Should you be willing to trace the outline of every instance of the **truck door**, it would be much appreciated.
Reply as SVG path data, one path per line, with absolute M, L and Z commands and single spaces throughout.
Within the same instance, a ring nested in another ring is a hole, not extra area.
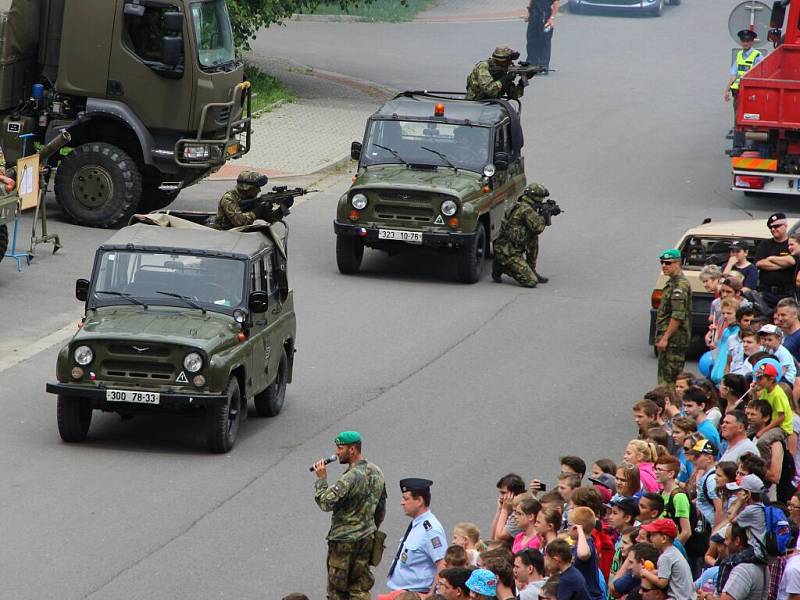
M 507 157 L 509 167 L 505 170 L 497 170 L 492 179 L 493 190 L 492 205 L 490 212 L 491 231 L 487 232 L 492 241 L 498 236 L 507 201 L 514 200 L 514 188 L 513 181 L 515 174 L 515 164 L 510 137 L 509 125 L 507 121 L 496 126 L 495 131 L 494 155 L 501 153 Z
M 188 127 L 194 86 L 192 65 L 186 51 L 186 41 L 189 34 L 188 23 L 184 15 L 180 31 L 171 29 L 175 19 L 165 18 L 167 14 L 180 12 L 179 4 L 163 0 L 138 0 L 137 4 L 128 0 L 120 0 L 116 18 L 107 85 L 107 99 L 122 102 L 132 109 L 146 127 L 157 130 L 185 131 Z M 171 46 L 172 61 L 165 51 L 167 44 Z M 183 52 L 175 51 L 183 43 Z

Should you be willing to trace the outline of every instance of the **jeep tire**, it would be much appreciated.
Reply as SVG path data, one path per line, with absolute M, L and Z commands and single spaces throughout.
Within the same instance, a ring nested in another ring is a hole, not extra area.
M 73 443 L 81 442 L 86 439 L 91 422 L 92 416 L 92 408 L 84 403 L 78 398 L 61 395 L 57 396 L 57 419 L 59 434 L 64 442 Z
M 264 390 L 260 393 L 254 396 L 254 402 L 256 410 L 256 414 L 261 417 L 273 417 L 278 415 L 282 410 L 285 400 L 286 391 L 288 380 L 288 370 L 289 364 L 285 348 L 282 352 L 277 374 L 273 382 Z
M 227 401 L 223 406 L 209 408 L 206 417 L 206 435 L 207 445 L 210 451 L 216 453 L 226 453 L 232 449 L 237 439 L 243 406 L 238 380 L 233 375 L 229 381 L 226 391 Z
M 6 224 L 0 224 L 0 260 L 1 262 L 6 252 L 8 247 L 9 239 L 8 229 Z
M 55 192 L 62 210 L 70 220 L 80 225 L 103 228 L 109 228 L 125 225 L 138 208 L 142 189 L 141 174 L 133 159 L 123 150 L 110 144 L 99 142 L 92 142 L 80 146 L 64 157 L 56 173 Z
M 476 235 L 472 237 L 469 242 L 459 249 L 457 261 L 459 282 L 467 283 L 474 283 L 479 280 L 483 267 L 486 250 L 486 232 L 484 223 L 479 221 L 476 230 Z
M 355 274 L 359 271 L 363 257 L 364 251 L 364 243 L 362 239 L 354 236 L 344 236 L 338 235 L 336 241 L 336 255 L 338 270 L 343 274 Z

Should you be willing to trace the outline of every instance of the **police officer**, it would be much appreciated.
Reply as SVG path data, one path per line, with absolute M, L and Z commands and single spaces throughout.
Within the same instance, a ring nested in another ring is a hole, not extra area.
M 538 256 L 538 236 L 546 228 L 544 217 L 538 212 L 536 205 L 549 195 L 549 191 L 541 183 L 531 183 L 524 191 L 517 201 L 506 209 L 498 237 L 494 244 L 494 258 L 492 272 L 492 279 L 499 284 L 502 280 L 502 274 L 506 273 L 524 287 L 536 287 L 538 283 L 547 283 L 548 279 L 536 272 L 536 264 Z
M 661 300 L 656 316 L 655 348 L 658 354 L 658 384 L 674 385 L 677 375 L 684 370 L 685 358 L 691 339 L 691 319 L 692 315 L 691 288 L 689 282 L 681 270 L 681 252 L 676 249 L 668 249 L 659 256 L 663 273 L 668 279 L 662 290 Z
M 508 70 L 514 57 L 520 55 L 507 46 L 503 45 L 496 47 L 491 57 L 476 64 L 467 79 L 467 92 L 465 98 L 469 100 L 478 100 L 495 99 L 503 97 L 518 99 L 524 94 L 524 87 L 521 82 L 513 83 L 514 75 L 509 75 Z
M 370 600 L 370 591 L 374 584 L 374 578 L 370 570 L 375 533 L 385 517 L 386 491 L 384 477 L 381 469 L 366 460 L 361 453 L 361 435 L 355 431 L 343 431 L 335 438 L 336 452 L 340 464 L 347 464 L 348 468 L 333 486 L 329 488 L 324 460 L 316 462 L 313 468 L 318 479 L 315 483 L 315 500 L 323 511 L 332 511 L 331 526 L 327 537 L 328 543 L 327 570 L 328 575 L 327 600 Z
M 528 9 L 528 14 L 525 18 L 528 24 L 526 34 L 526 49 L 527 55 L 526 62 L 549 69 L 551 50 L 551 44 L 556 16 L 559 10 L 559 0 L 529 0 Z M 547 75 L 546 69 L 542 74 Z
M 763 55 L 759 50 L 752 47 L 753 43 L 757 36 L 756 32 L 751 30 L 740 30 L 737 34 L 740 40 L 742 48 L 736 54 L 735 59 L 730 69 L 730 76 L 724 94 L 724 99 L 727 103 L 733 96 L 734 122 L 734 129 L 733 152 L 741 152 L 745 145 L 744 134 L 737 131 L 735 122 L 738 103 L 737 100 L 741 77 L 756 64 L 763 59 Z
M 257 197 L 261 188 L 267 184 L 268 180 L 267 176 L 253 171 L 242 171 L 237 178 L 236 188 L 225 193 L 220 200 L 216 214 L 214 228 L 224 230 L 250 225 L 258 218 L 265 218 L 257 211 L 243 211 L 240 204 L 242 200 L 249 200 Z
M 432 594 L 440 571 L 444 568 L 444 560 L 447 544 L 447 539 L 443 526 L 429 509 L 431 496 L 430 489 L 433 481 L 417 478 L 409 478 L 399 481 L 402 494 L 401 505 L 406 515 L 412 519 L 398 548 L 389 572 L 388 587 L 394 590 L 404 590 Z

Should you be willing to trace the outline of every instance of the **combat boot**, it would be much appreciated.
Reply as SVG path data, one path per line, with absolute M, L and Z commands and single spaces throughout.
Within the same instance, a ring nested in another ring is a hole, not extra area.
M 498 260 L 494 260 L 492 266 L 492 271 L 491 275 L 492 279 L 495 283 L 502 283 L 502 269 L 497 261 Z
M 534 281 L 532 282 L 524 283 L 520 283 L 520 286 L 526 288 L 536 288 L 538 284 Z
M 549 279 L 549 278 L 543 276 L 538 273 L 539 272 L 534 271 L 534 273 L 537 279 L 538 279 L 538 283 L 544 284 L 548 283 Z

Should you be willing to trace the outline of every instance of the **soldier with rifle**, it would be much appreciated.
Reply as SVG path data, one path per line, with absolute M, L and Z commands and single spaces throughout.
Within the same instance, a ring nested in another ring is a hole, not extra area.
M 477 63 L 467 78 L 467 92 L 465 98 L 469 100 L 478 100 L 495 99 L 503 97 L 518 99 L 523 95 L 525 86 L 522 82 L 514 83 L 518 73 L 509 72 L 514 59 L 519 57 L 519 53 L 514 51 L 508 46 L 498 46 L 490 58 Z
M 221 199 L 217 210 L 213 227 L 220 230 L 226 230 L 253 224 L 257 220 L 262 220 L 271 224 L 281 220 L 289 214 L 294 198 L 316 190 L 308 190 L 304 188 L 288 188 L 284 186 L 277 186 L 270 192 L 259 196 L 260 189 L 268 183 L 268 176 L 252 171 L 243 171 L 238 175 L 236 188 L 225 193 Z

